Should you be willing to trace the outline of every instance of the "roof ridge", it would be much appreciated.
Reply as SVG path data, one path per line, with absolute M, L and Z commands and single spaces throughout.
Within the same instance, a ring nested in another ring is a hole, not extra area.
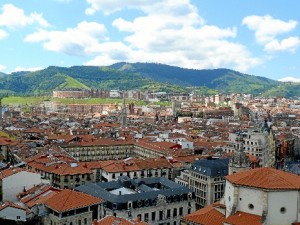
M 61 209 L 60 209 L 62 212 L 62 209 L 66 208 L 64 207 L 68 201 L 68 200 L 72 194 L 72 190 L 68 189 L 63 189 L 69 191 L 68 195 L 63 204 L 62 205 Z

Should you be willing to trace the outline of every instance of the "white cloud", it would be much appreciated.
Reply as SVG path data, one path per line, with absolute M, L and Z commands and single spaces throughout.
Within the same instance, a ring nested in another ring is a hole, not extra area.
M 42 15 L 35 12 L 34 12 L 29 15 L 25 15 L 24 10 L 16 7 L 14 5 L 10 4 L 4 4 L 2 8 L 2 14 L 0 14 L 0 26 L 4 26 L 10 28 L 15 28 L 22 27 L 36 23 L 42 27 L 46 27 L 50 26 L 48 22 L 44 19 Z
M 0 29 L 0 39 L 3 39 L 8 36 L 7 32 L 5 32 L 5 31 Z
M 108 14 L 114 12 L 119 11 L 125 8 L 137 8 L 150 6 L 158 2 L 160 2 L 160 0 L 145 1 L 146 0 L 125 0 L 127 1 L 119 0 L 86 0 L 89 5 L 90 3 L 90 7 L 86 9 L 86 14 L 90 15 L 95 13 L 97 11 L 102 11 L 106 14 Z
M 222 28 L 215 26 L 205 24 L 204 19 L 200 16 L 196 7 L 191 4 L 189 0 L 155 0 L 151 1 L 137 0 L 87 0 L 90 5 L 89 9 L 91 13 L 100 10 L 106 13 L 112 13 L 118 10 L 131 8 L 142 12 L 142 16 L 138 16 L 130 20 L 126 20 L 123 18 L 117 18 L 113 20 L 112 24 L 120 33 L 124 32 L 123 40 L 111 41 L 107 38 L 108 32 L 103 24 L 92 22 L 82 22 L 75 27 L 64 30 L 49 31 L 42 29 L 27 36 L 24 40 L 27 42 L 33 42 L 42 43 L 44 48 L 49 51 L 62 52 L 69 55 L 80 55 L 96 56 L 85 64 L 92 65 L 106 65 L 121 61 L 134 62 L 154 62 L 197 69 L 226 67 L 236 69 L 244 72 L 250 68 L 262 63 L 261 59 L 252 56 L 246 47 L 234 41 L 237 35 L 237 29 L 233 27 Z
M 61 52 L 70 55 L 84 55 L 89 54 L 93 47 L 97 45 L 99 40 L 106 40 L 104 34 L 106 31 L 105 25 L 93 22 L 88 22 L 84 21 L 80 23 L 74 28 L 68 28 L 64 31 L 52 31 L 40 30 L 27 36 L 24 40 L 27 42 L 42 42 L 44 48 L 50 51 Z
M 286 22 L 272 17 L 269 15 L 261 16 L 251 15 L 253 16 L 248 16 L 244 18 L 242 24 L 247 26 L 251 30 L 255 32 L 256 41 L 260 44 L 264 46 L 264 50 L 269 52 L 276 51 L 295 51 L 299 44 L 299 37 L 290 37 L 280 40 L 276 36 L 287 33 L 295 29 L 297 25 L 297 21 L 293 20 L 290 20 Z
M 0 71 L 4 71 L 6 68 L 6 66 L 0 64 Z
M 101 10 L 108 13 L 124 8 L 136 8 L 141 10 L 146 14 L 129 21 L 122 18 L 115 19 L 112 24 L 121 32 L 127 32 L 122 44 L 122 54 L 120 59 L 116 58 L 120 54 L 112 54 L 117 50 L 107 43 L 102 44 L 102 46 L 94 49 L 99 55 L 86 63 L 90 65 L 96 65 L 109 64 L 120 61 L 135 62 L 156 62 L 185 67 L 194 68 L 207 68 L 230 67 L 242 71 L 244 71 L 263 62 L 258 58 L 252 57 L 250 53 L 244 45 L 228 40 L 235 38 L 237 34 L 236 28 L 220 28 L 216 26 L 208 25 L 204 25 L 204 20 L 198 13 L 196 8 L 187 0 L 183 0 L 151 1 L 151 5 L 148 1 L 94 1 L 90 0 L 94 5 L 94 9 Z
M 26 67 L 17 66 L 12 72 L 28 71 L 32 71 L 30 72 L 41 70 L 45 68 L 39 67 L 30 67 L 26 68 Z
M 300 78 L 292 77 L 293 76 L 289 76 L 287 77 L 286 77 L 279 79 L 279 81 L 286 82 L 300 82 Z
M 276 40 L 278 39 L 273 40 L 266 44 L 264 48 L 265 50 L 270 52 L 279 51 L 289 50 L 291 52 L 295 52 L 296 50 L 300 45 L 300 39 L 297 37 L 291 37 L 284 39 L 280 41 Z

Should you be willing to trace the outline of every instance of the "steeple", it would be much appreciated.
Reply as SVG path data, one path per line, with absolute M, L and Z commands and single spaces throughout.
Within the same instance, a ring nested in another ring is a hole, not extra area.
M 125 91 L 123 94 L 123 102 L 120 114 L 121 126 L 122 128 L 126 128 L 127 126 L 127 113 L 125 99 Z

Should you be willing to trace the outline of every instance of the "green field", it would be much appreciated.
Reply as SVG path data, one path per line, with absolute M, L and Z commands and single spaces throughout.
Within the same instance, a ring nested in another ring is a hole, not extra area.
M 41 103 L 45 101 L 51 101 L 60 102 L 64 104 L 105 104 L 112 103 L 121 104 L 123 100 L 122 99 L 104 98 L 82 98 L 78 99 L 66 98 L 55 98 L 44 96 L 32 97 L 10 96 L 2 99 L 2 104 L 5 105 L 23 105 L 36 104 Z M 143 101 L 137 100 L 126 100 L 126 103 L 133 103 L 138 106 L 147 105 L 147 103 Z M 153 105 L 170 106 L 172 104 L 169 102 L 159 102 L 155 103 L 150 103 Z

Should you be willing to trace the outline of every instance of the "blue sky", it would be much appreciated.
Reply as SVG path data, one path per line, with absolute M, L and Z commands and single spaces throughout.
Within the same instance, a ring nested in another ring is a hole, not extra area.
M 153 62 L 198 69 L 228 68 L 255 75 L 268 77 L 277 80 L 285 80 L 300 81 L 300 16 L 299 12 L 300 6 L 299 0 L 203 0 L 41 0 L 13 0 L 7 1 L 3 0 L 0 4 L 0 71 L 7 73 L 23 70 L 37 70 L 52 65 L 69 67 L 75 65 L 95 65 L 99 66 L 108 65 L 121 61 L 132 62 Z

